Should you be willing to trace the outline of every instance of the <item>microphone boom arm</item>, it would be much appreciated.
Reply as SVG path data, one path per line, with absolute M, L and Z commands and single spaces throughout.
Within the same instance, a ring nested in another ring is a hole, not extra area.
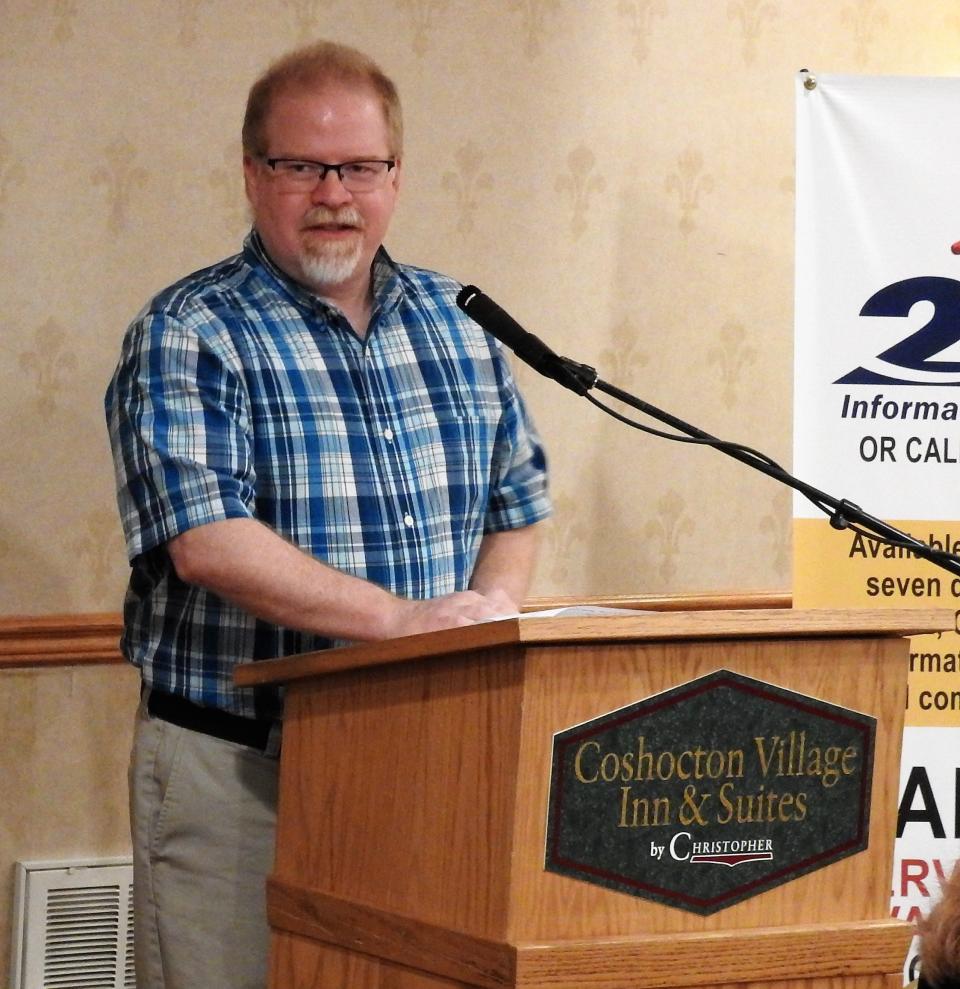
M 904 548 L 955 575 L 960 575 L 960 559 L 954 554 L 939 550 L 871 515 L 849 500 L 836 498 L 795 477 L 774 462 L 744 447 L 723 441 L 599 378 L 594 370 L 565 358 L 560 358 L 561 362 L 578 368 L 576 380 L 586 381 L 584 370 L 594 373 L 592 387 L 698 441 L 708 445 L 798 491 L 826 513 L 832 527 L 838 530 L 862 528 L 882 541 Z M 588 389 L 578 392 L 589 398 Z

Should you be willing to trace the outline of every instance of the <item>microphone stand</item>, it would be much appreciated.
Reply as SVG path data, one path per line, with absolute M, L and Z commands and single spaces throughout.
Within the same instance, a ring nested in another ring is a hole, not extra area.
M 646 428 L 625 418 L 590 396 L 590 389 L 595 389 L 690 437 L 695 441 L 712 447 L 800 492 L 828 516 L 831 526 L 838 530 L 847 529 L 876 537 L 878 541 L 907 549 L 918 557 L 925 559 L 955 575 L 960 575 L 960 556 L 933 547 L 867 513 L 857 505 L 845 499 L 838 499 L 796 478 L 769 458 L 747 447 L 721 440 L 600 379 L 595 368 L 555 355 L 557 364 L 547 373 L 561 384 L 584 397 L 615 418 L 642 429 Z M 669 436 L 654 431 L 656 435 Z

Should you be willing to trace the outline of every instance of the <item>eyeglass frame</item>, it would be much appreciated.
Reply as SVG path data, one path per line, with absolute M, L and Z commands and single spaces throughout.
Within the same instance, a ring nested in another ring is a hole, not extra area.
M 369 158 L 355 159 L 339 163 L 329 163 L 308 159 L 292 157 L 269 157 L 258 155 L 259 160 L 269 167 L 274 176 L 279 175 L 276 167 L 278 163 L 287 162 L 295 162 L 318 167 L 314 189 L 325 180 L 329 172 L 333 171 L 344 188 L 348 188 L 343 179 L 342 169 L 348 166 L 362 164 L 381 164 L 387 166 L 384 176 L 388 175 L 398 164 L 399 158 L 381 159 L 375 159 Z M 350 191 L 375 191 L 381 186 L 373 186 L 366 190 L 347 190 Z

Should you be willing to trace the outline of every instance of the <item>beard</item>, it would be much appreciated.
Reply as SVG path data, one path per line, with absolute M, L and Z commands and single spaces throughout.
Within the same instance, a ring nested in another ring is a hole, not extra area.
M 362 234 L 363 220 L 358 211 L 352 207 L 346 206 L 338 210 L 332 210 L 325 207 L 317 207 L 304 218 L 304 229 L 320 225 L 336 225 L 352 228 L 354 232 L 346 239 L 327 242 L 306 238 L 298 259 L 305 278 L 310 286 L 318 290 L 339 285 L 347 281 L 355 272 L 360 262 L 364 247 Z

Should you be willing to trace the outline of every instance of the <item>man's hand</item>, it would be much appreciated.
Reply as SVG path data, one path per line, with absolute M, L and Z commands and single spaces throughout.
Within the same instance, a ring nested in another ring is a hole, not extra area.
M 395 599 L 391 615 L 386 618 L 382 637 L 387 638 L 471 625 L 479 622 L 517 613 L 518 607 L 504 591 L 495 590 L 485 595 L 474 591 L 458 592 L 427 600 Z

